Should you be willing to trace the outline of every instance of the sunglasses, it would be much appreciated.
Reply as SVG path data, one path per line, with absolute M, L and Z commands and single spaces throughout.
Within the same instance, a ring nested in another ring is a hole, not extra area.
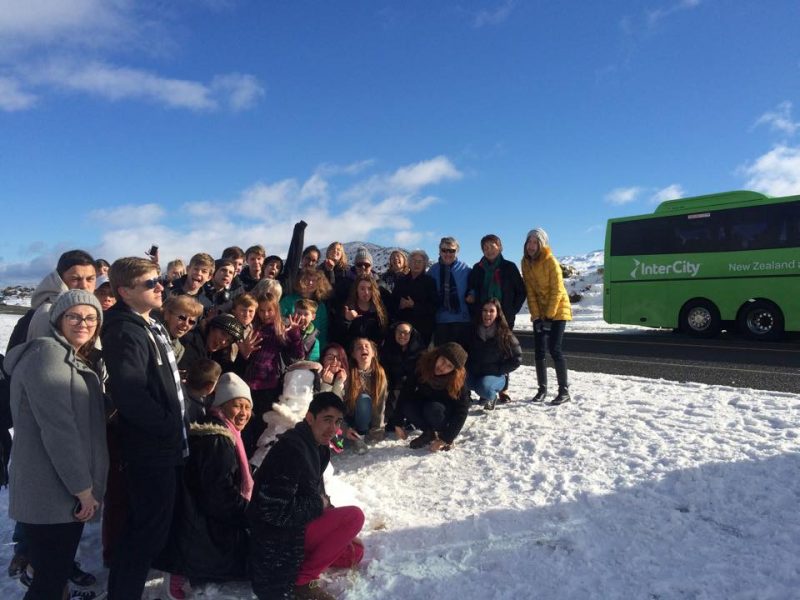
M 451 248 L 440 248 L 440 252 L 446 254 L 455 254 L 456 252 L 456 250 Z
M 161 283 L 160 277 L 153 277 L 155 278 L 148 279 L 141 282 L 131 287 L 141 286 L 148 290 L 152 290 Z
M 194 326 L 197 322 L 197 320 L 198 319 L 189 317 L 186 315 L 178 315 L 177 317 L 180 321 L 188 323 L 190 326 Z
M 368 263 L 356 263 L 355 267 L 356 266 L 358 268 L 370 268 L 372 264 Z

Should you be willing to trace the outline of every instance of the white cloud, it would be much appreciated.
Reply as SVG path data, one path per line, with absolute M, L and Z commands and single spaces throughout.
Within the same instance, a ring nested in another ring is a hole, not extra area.
M 670 16 L 675 13 L 693 9 L 700 5 L 701 1 L 699 0 L 678 0 L 677 2 L 654 9 L 647 12 L 647 24 L 652 27 L 665 18 Z
M 516 5 L 516 0 L 505 0 L 493 9 L 487 9 L 479 11 L 475 16 L 473 23 L 474 27 L 479 28 L 486 26 L 501 24 L 509 18 Z
M 800 147 L 792 147 L 784 145 L 778 145 L 767 153 L 759 157 L 749 165 L 745 165 L 741 170 L 748 178 L 745 186 L 749 189 L 776 196 L 782 196 L 800 194 Z
M 98 209 L 91 211 L 88 216 L 90 220 L 95 222 L 104 228 L 121 227 L 126 227 L 133 223 L 149 226 L 158 222 L 163 218 L 166 212 L 160 205 L 153 203 L 139 205 L 124 205 L 110 208 Z
M 658 190 L 650 196 L 650 203 L 660 203 L 664 201 L 681 198 L 683 198 L 686 193 L 683 187 L 679 184 L 673 184 Z
M 395 244 L 402 247 L 408 248 L 415 245 L 418 245 L 423 238 L 423 234 L 421 232 L 410 230 L 403 230 L 395 233 L 394 240 Z
M 390 185 L 409 190 L 415 190 L 427 185 L 439 183 L 443 181 L 460 179 L 462 175 L 450 161 L 449 159 L 443 156 L 438 156 L 433 159 L 400 168 L 387 180 Z
M 211 73 L 207 82 L 181 77 L 168 77 L 154 71 L 112 63 L 106 58 L 112 51 L 115 56 L 145 54 L 150 58 L 176 46 L 169 33 L 168 21 L 181 11 L 177 8 L 120 0 L 27 0 L 0 2 L 0 69 L 16 74 L 17 80 L 35 89 L 22 92 L 19 86 L 12 102 L 2 100 L 11 93 L 0 89 L 0 108 L 8 110 L 9 104 L 19 110 L 33 106 L 34 91 L 39 97 L 55 90 L 89 94 L 111 100 L 134 100 L 152 102 L 169 107 L 199 111 L 228 110 L 236 112 L 252 108 L 266 95 L 263 85 L 254 75 L 245 73 Z M 225 2 L 212 0 L 202 7 L 206 10 L 220 9 Z
M 610 203 L 616 205 L 622 205 L 630 203 L 636 200 L 643 191 L 643 188 L 636 186 L 630 187 L 621 187 L 613 189 L 605 196 L 605 200 Z
M 789 101 L 783 101 L 773 111 L 769 111 L 760 116 L 754 124 L 753 127 L 761 125 L 766 125 L 773 131 L 792 136 L 800 129 L 800 122 L 793 120 L 792 112 L 793 104 Z
M 81 92 L 102 97 L 113 101 L 126 100 L 144 100 L 164 105 L 171 108 L 181 108 L 199 111 L 211 111 L 226 106 L 236 111 L 251 107 L 264 92 L 254 77 L 238 74 L 216 77 L 210 85 L 194 81 L 168 78 L 143 70 L 116 66 L 97 61 L 83 63 L 61 60 L 30 68 L 25 73 L 31 84 L 48 86 L 75 92 Z
M 11 78 L 0 77 L 0 110 L 11 112 L 31 108 L 36 102 L 38 97 L 23 90 L 19 82 Z

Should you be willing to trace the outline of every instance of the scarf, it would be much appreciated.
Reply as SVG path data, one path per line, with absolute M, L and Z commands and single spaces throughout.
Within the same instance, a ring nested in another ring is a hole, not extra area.
M 441 259 L 439 261 L 440 268 L 439 273 L 439 303 L 445 310 L 451 313 L 459 313 L 461 309 L 459 296 L 454 276 L 452 270 L 451 265 L 445 265 Z
M 225 417 L 223 412 L 217 407 L 213 407 L 208 411 L 214 416 L 222 421 L 233 436 L 235 443 L 235 447 L 240 469 L 241 478 L 240 485 L 240 493 L 243 498 L 250 501 L 254 484 L 253 478 L 251 474 L 247 457 L 241 436 L 241 432 L 236 428 L 232 422 Z
M 502 301 L 501 273 L 499 267 L 503 260 L 502 254 L 499 254 L 495 260 L 491 263 L 485 256 L 480 260 L 480 264 L 484 271 L 484 279 L 480 301 L 485 302 L 491 298 L 495 298 Z
M 494 338 L 496 334 L 497 330 L 497 324 L 496 322 L 488 327 L 482 325 L 478 325 L 477 330 L 477 334 L 479 338 L 483 341 Z
M 169 335 L 164 327 L 157 320 L 151 320 L 148 324 L 148 329 L 155 342 L 157 339 L 157 344 L 167 357 L 169 366 L 171 368 L 177 392 L 177 397 L 180 405 L 182 426 L 181 424 L 182 438 L 182 454 L 184 458 L 189 457 L 189 449 L 186 428 L 183 424 L 186 408 L 177 361 L 169 339 Z

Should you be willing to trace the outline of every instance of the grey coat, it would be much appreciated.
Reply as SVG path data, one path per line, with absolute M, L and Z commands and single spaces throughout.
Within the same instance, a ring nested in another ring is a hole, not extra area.
M 104 400 L 100 381 L 96 373 L 77 358 L 74 351 L 65 338 L 51 329 L 51 337 L 42 337 L 13 348 L 4 361 L 4 368 L 11 377 L 11 408 L 15 432 L 11 455 L 9 494 L 9 517 L 16 521 L 32 524 L 72 523 L 77 493 L 92 486 L 95 499 L 102 501 L 105 491 L 108 468 Z

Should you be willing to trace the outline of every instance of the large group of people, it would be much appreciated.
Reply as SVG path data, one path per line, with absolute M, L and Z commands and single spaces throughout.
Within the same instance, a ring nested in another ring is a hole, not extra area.
M 205 253 L 171 261 L 162 271 L 155 246 L 146 258 L 126 257 L 109 264 L 80 250 L 66 252 L 35 292 L 30 312 L 18 321 L 2 365 L 9 379 L 14 440 L 3 438 L 6 465 L 10 446 L 9 516 L 16 521 L 15 554 L 8 571 L 27 585 L 26 599 L 95 598 L 94 576 L 81 570 L 74 558 L 85 522 L 103 518 L 103 560 L 109 569 L 108 596 L 111 600 L 140 599 L 151 567 L 167 572 L 165 592 L 170 599 L 185 599 L 190 585 L 249 579 L 258 599 L 331 598 L 316 582 L 325 568 L 356 566 L 365 552 L 358 535 L 365 518 L 358 506 L 333 507 L 322 476 L 333 452 L 363 453 L 390 434 L 413 448 L 436 452 L 453 450 L 473 404 L 488 412 L 509 400 L 509 374 L 523 362 L 520 344 L 513 332 L 514 319 L 527 298 L 533 327 L 538 388 L 530 401 L 543 402 L 547 396 L 546 349 L 554 360 L 558 389 L 551 405 L 570 401 L 567 367 L 560 347 L 571 311 L 560 268 L 543 229 L 532 229 L 525 241 L 521 269 L 503 257 L 501 238 L 490 234 L 481 239 L 482 258 L 472 268 L 459 259 L 460 244 L 454 237 L 442 237 L 434 264 L 423 250 L 391 252 L 387 270 L 378 276 L 370 250 L 359 246 L 351 266 L 340 242 L 331 243 L 323 253 L 315 246 L 303 247 L 305 222 L 296 224 L 287 257 L 268 256 L 263 246 L 225 248 L 219 260 Z M 304 418 L 277 439 L 262 460 L 252 461 L 266 427 L 264 416 L 280 401 L 285 372 L 297 366 L 313 365 L 315 391 Z

